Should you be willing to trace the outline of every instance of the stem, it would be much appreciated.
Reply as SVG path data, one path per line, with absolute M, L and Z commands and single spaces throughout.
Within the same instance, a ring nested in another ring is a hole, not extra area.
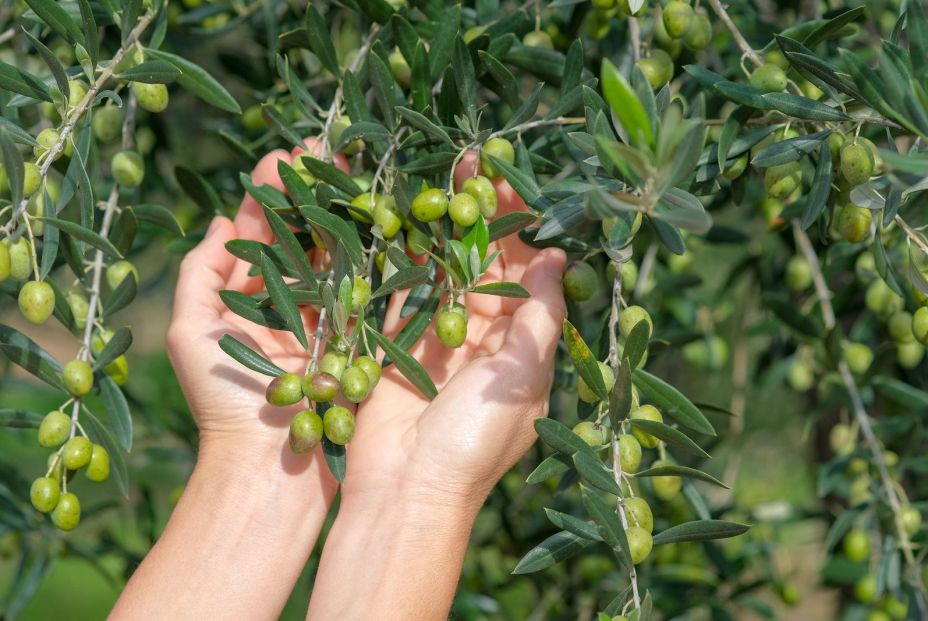
M 628 19 L 629 33 L 631 41 L 633 57 L 635 61 L 640 60 L 641 54 L 640 25 L 636 17 L 629 17 Z
M 708 3 L 730 32 L 738 45 L 747 57 L 748 56 L 758 67 L 764 64 L 763 59 L 755 52 L 746 39 L 731 19 L 726 10 L 719 0 L 708 0 Z
M 582 124 L 586 122 L 586 119 L 582 117 L 558 117 L 553 119 L 542 119 L 526 122 L 507 129 L 499 130 L 490 134 L 487 138 L 487 140 L 508 134 L 517 133 L 538 127 L 557 125 L 561 125 Z
M 902 520 L 902 509 L 899 497 L 888 469 L 879 441 L 873 431 L 871 420 L 866 410 L 855 380 L 846 362 L 842 359 L 838 364 L 838 371 L 842 381 L 850 397 L 853 413 L 880 475 L 881 483 L 893 513 L 897 537 L 907 564 L 913 572 L 918 572 L 918 567 L 909 538 Z M 792 220 L 794 234 L 797 244 L 812 268 L 815 291 L 821 307 L 826 330 L 830 330 L 836 326 L 836 318 L 831 302 L 832 295 L 823 276 L 820 263 L 809 238 L 800 226 L 799 220 Z M 912 584 L 918 584 L 921 580 L 914 580 Z
M 909 239 L 928 257 L 928 243 L 923 236 L 904 221 L 901 216 L 897 215 L 895 217 L 895 221 L 906 234 Z
M 652 243 L 647 250 L 641 264 L 637 281 L 632 296 L 637 300 L 643 295 L 648 282 L 655 265 L 658 249 L 658 245 Z

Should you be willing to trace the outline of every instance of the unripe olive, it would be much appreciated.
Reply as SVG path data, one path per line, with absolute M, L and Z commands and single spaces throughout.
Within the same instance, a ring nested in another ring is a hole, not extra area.
M 666 28 L 662 19 L 654 22 L 654 44 L 659 48 L 667 52 L 672 58 L 676 58 L 682 53 L 683 47 L 682 42 L 678 39 L 671 37 Z
M 793 291 L 803 291 L 812 285 L 812 269 L 808 261 L 802 255 L 794 255 L 788 262 L 786 268 L 786 279 L 788 287 Z
M 640 466 L 642 455 L 641 443 L 632 435 L 627 434 L 623 434 L 618 437 L 620 464 L 623 472 L 628 473 L 635 473 Z
M 906 343 L 914 340 L 913 325 L 913 315 L 905 311 L 900 311 L 893 314 L 890 318 L 888 325 L 888 330 L 891 337 L 896 343 Z
M 663 418 L 660 412 L 656 407 L 646 404 L 632 410 L 629 416 L 632 419 L 647 420 L 659 422 L 663 422 Z M 660 439 L 646 432 L 639 428 L 633 426 L 632 433 L 642 446 L 646 448 L 654 448 L 658 446 Z
M 36 138 L 37 146 L 33 147 L 33 152 L 36 158 L 40 157 L 51 150 L 58 142 L 60 138 L 59 132 L 52 128 L 42 129 Z M 61 156 L 61 150 L 56 154 L 55 159 Z
M 250 131 L 258 131 L 264 129 L 266 126 L 263 116 L 260 104 L 256 104 L 249 107 L 242 113 L 242 120 L 243 126 Z
M 76 528 L 80 521 L 80 504 L 78 498 L 75 494 L 69 492 L 60 495 L 58 502 L 53 511 L 51 517 L 53 524 L 60 529 L 64 531 L 70 531 Z
M 731 181 L 733 181 L 742 175 L 746 169 L 749 162 L 749 154 L 746 152 L 740 156 L 731 164 L 726 167 L 722 172 L 722 176 Z
M 36 325 L 45 323 L 53 312 L 55 303 L 55 293 L 50 284 L 46 282 L 31 281 L 24 284 L 19 293 L 18 302 L 21 313 L 26 320 Z
M 449 309 L 445 308 L 439 312 L 436 318 L 436 332 L 440 341 L 447 347 L 456 348 L 464 344 L 467 336 L 467 321 L 465 317 L 460 314 Z
M 610 13 L 606 11 L 599 11 L 595 10 L 587 13 L 584 23 L 584 28 L 588 37 L 594 40 L 599 40 L 604 38 L 610 31 Z
M 369 381 L 369 385 L 371 390 L 377 385 L 381 377 L 382 369 L 379 363 L 374 359 L 369 356 L 363 355 L 358 357 L 352 362 L 352 366 L 363 370 L 367 376 Z
M 916 340 L 923 345 L 928 345 L 928 306 L 921 306 L 914 314 L 912 318 L 912 331 Z
M 60 489 L 58 481 L 50 477 L 39 477 L 33 481 L 30 491 L 30 499 L 32 504 L 35 509 L 43 513 L 47 513 L 53 510 L 58 503 L 60 495 Z
M 698 51 L 705 49 L 712 40 L 712 25 L 707 14 L 701 10 L 697 10 L 690 24 L 683 36 L 683 42 L 688 48 Z
M 905 343 L 897 344 L 897 361 L 899 365 L 906 369 L 912 369 L 918 366 L 924 358 L 925 352 L 925 347 L 920 343 L 916 341 Z
M 481 215 L 488 219 L 496 215 L 498 204 L 498 199 L 496 190 L 494 185 L 486 176 L 477 176 L 468 178 L 462 183 L 461 192 L 468 194 L 476 199 L 480 210 Z
M 419 256 L 425 254 L 432 246 L 432 241 L 430 237 L 417 228 L 413 227 L 408 230 L 406 236 L 406 245 L 408 250 L 413 254 Z
M 396 235 L 402 227 L 402 218 L 396 208 L 394 196 L 381 196 L 377 198 L 373 211 L 373 222 L 381 227 L 384 238 L 390 239 Z
M 852 528 L 845 536 L 843 543 L 843 550 L 846 556 L 853 561 L 861 562 L 869 558 L 870 544 L 869 534 L 864 530 L 857 528 Z
M 132 89 L 137 99 L 139 106 L 148 111 L 154 113 L 159 113 L 163 111 L 167 108 L 169 101 L 169 97 L 167 87 L 163 84 L 150 84 L 139 82 L 132 82 Z
M 829 434 L 829 441 L 831 448 L 835 455 L 842 456 L 851 454 L 854 450 L 856 441 L 856 432 L 850 425 L 839 423 L 833 426 Z
M 11 261 L 9 247 L 7 243 L 0 243 L 0 282 L 6 280 L 11 275 Z
M 62 459 L 64 466 L 70 470 L 78 470 L 86 466 L 90 461 L 92 454 L 92 444 L 88 438 L 81 436 L 77 436 L 68 440 L 65 444 L 62 450 Z
M 344 370 L 341 379 L 341 392 L 347 400 L 353 403 L 358 403 L 364 400 L 368 396 L 370 389 L 370 383 L 367 375 L 364 370 L 353 366 Z
M 411 81 L 411 68 L 402 53 L 398 50 L 389 54 L 388 60 L 392 76 L 403 88 L 409 88 Z
M 79 291 L 72 290 L 65 293 L 66 301 L 74 319 L 78 329 L 83 329 L 86 325 L 86 321 L 89 308 L 89 304 L 87 298 Z
M 843 356 L 852 372 L 858 375 L 861 375 L 867 372 L 873 360 L 873 353 L 871 348 L 863 343 L 846 343 L 843 349 Z
M 883 609 L 893 621 L 902 621 L 908 618 L 908 604 L 905 602 L 891 595 L 887 595 L 883 603 Z M 881 621 L 886 621 L 885 619 Z M 871 621 L 875 620 L 867 620 Z
M 653 329 L 653 324 L 649 314 L 645 309 L 637 305 L 633 305 L 626 308 L 622 311 L 619 317 L 619 325 L 620 331 L 623 336 L 628 337 L 632 330 L 639 322 L 643 321 L 647 324 L 649 337 Z
M 672 0 L 664 7 L 662 19 L 663 24 L 667 33 L 671 38 L 676 39 L 682 38 L 689 28 L 694 18 L 694 12 L 692 7 L 688 3 L 681 0 Z
M 321 441 L 324 431 L 323 419 L 313 409 L 308 409 L 301 411 L 295 415 L 291 422 L 288 440 L 291 451 L 296 454 L 302 454 L 307 452 L 314 448 Z
M 581 376 L 578 382 L 578 395 L 581 400 L 588 403 L 595 403 L 601 400 Z M 611 391 L 615 382 L 615 378 L 612 370 L 605 362 L 597 362 L 606 390 L 607 394 Z
M 86 361 L 79 359 L 73 359 L 65 364 L 62 371 L 62 378 L 66 388 L 71 395 L 78 398 L 85 396 L 90 392 L 93 386 L 93 370 L 91 365 Z
M 671 59 L 671 65 L 669 71 L 664 63 L 656 57 L 656 52 L 661 52 L 666 55 L 662 50 L 657 49 L 652 51 L 651 56 L 639 59 L 636 64 L 642 72 L 649 84 L 652 90 L 656 90 L 669 82 L 673 74 L 673 65 Z
M 629 551 L 633 564 L 639 564 L 647 558 L 651 551 L 653 542 L 651 534 L 645 529 L 639 526 L 630 526 L 626 532 L 626 536 L 629 548 Z
M 789 162 L 789 163 L 768 167 L 765 172 L 764 177 L 764 182 L 768 195 L 773 198 L 785 198 L 794 192 L 801 185 L 801 168 L 798 162 Z
M 849 490 L 848 499 L 852 506 L 870 502 L 872 499 L 872 494 L 870 488 L 870 481 L 869 476 L 860 476 L 852 481 Z
M 293 373 L 285 373 L 273 379 L 269 384 L 266 390 L 266 400 L 271 404 L 277 406 L 285 406 L 295 404 L 303 399 L 302 382 L 301 377 Z
M 595 294 L 599 287 L 599 276 L 591 265 L 582 261 L 574 261 L 567 267 L 562 278 L 562 283 L 565 294 L 570 298 L 576 301 L 585 301 L 591 298 Z
M 727 364 L 729 353 L 728 344 L 723 338 L 717 335 L 706 335 L 708 336 L 690 342 L 683 346 L 682 351 L 684 359 L 695 366 L 715 370 L 719 370 Z
M 839 162 L 840 155 L 842 147 L 846 144 L 846 139 L 844 135 L 838 131 L 833 131 L 828 137 L 827 142 L 833 162 Z
M 119 356 L 112 362 L 105 366 L 104 370 L 117 385 L 117 386 L 121 386 L 125 385 L 128 379 L 129 371 L 128 362 L 126 357 L 124 354 Z
M 40 424 L 38 431 L 38 443 L 42 446 L 48 448 L 56 448 L 66 441 L 70 432 L 71 422 L 70 417 L 60 411 L 56 410 L 48 413 Z
M 915 535 L 920 530 L 922 522 L 922 517 L 920 511 L 914 507 L 908 506 L 902 509 L 901 518 L 905 531 L 910 537 Z
M 812 388 L 814 384 L 814 375 L 813 370 L 807 361 L 796 359 L 790 365 L 787 371 L 787 380 L 791 388 L 799 392 L 804 392 Z
M 865 145 L 858 142 L 853 142 L 846 145 L 841 149 L 840 156 L 840 167 L 842 175 L 849 184 L 853 187 L 865 183 L 873 175 L 874 169 L 874 161 L 871 151 Z
M 665 476 L 657 476 L 651 478 L 654 492 L 656 496 L 662 500 L 669 501 L 678 495 L 682 486 L 681 476 L 671 475 Z M 674 465 L 669 460 L 656 460 L 651 467 L 660 467 Z
M 854 594 L 856 599 L 860 602 L 866 604 L 870 604 L 876 601 L 877 589 L 877 583 L 876 578 L 872 575 L 866 575 L 855 582 L 854 587 Z
M 354 308 L 365 307 L 370 300 L 372 292 L 370 283 L 367 280 L 360 276 L 356 276 L 353 281 L 351 300 L 352 298 L 352 305 Z
M 865 304 L 869 310 L 881 318 L 887 318 L 896 312 L 904 308 L 904 300 L 897 294 L 881 279 L 876 279 L 870 285 L 867 290 L 865 297 Z
M 533 31 L 526 34 L 523 38 L 523 45 L 530 47 L 534 47 L 552 50 L 554 49 L 553 41 L 548 33 L 543 31 Z
M 10 257 L 10 273 L 13 278 L 20 281 L 28 279 L 32 273 L 31 246 L 28 240 L 24 237 L 20 237 L 17 241 L 9 245 L 8 249 Z
M 749 82 L 751 86 L 765 92 L 779 92 L 784 90 L 788 83 L 788 79 L 783 69 L 774 64 L 764 64 L 756 69 L 749 78 Z
M 508 140 L 501 138 L 492 138 L 483 145 L 480 152 L 480 165 L 483 175 L 490 179 L 494 179 L 502 176 L 502 171 L 490 160 L 490 156 L 495 157 L 509 164 L 513 164 L 515 159 L 515 152 L 513 146 Z
M 443 190 L 436 188 L 431 188 L 421 192 L 412 200 L 411 210 L 412 216 L 423 222 L 429 222 L 437 220 L 444 216 L 448 209 L 449 201 Z
M 454 195 L 449 202 L 448 211 L 451 220 L 456 224 L 462 227 L 468 227 L 473 225 L 477 220 L 480 215 L 480 208 L 476 199 L 469 194 L 461 192 Z
M 154 148 L 156 141 L 156 135 L 151 127 L 146 125 L 137 129 L 135 133 L 135 147 L 138 152 L 144 155 L 148 155 Z
M 334 399 L 338 392 L 340 384 L 338 379 L 329 373 L 322 371 L 313 371 L 305 375 L 302 381 L 302 388 L 304 395 L 312 401 L 317 402 L 328 402 Z
M 856 141 L 867 148 L 873 160 L 874 166 L 874 174 L 881 172 L 883 168 L 884 162 L 879 150 L 877 146 L 870 140 L 864 137 L 858 137 Z
M 871 252 L 867 251 L 861 253 L 855 262 L 855 274 L 858 280 L 863 284 L 868 285 L 878 278 L 878 273 L 876 269 L 874 256 Z
M 355 428 L 355 423 L 353 414 L 346 408 L 339 406 L 334 406 L 326 411 L 323 418 L 324 433 L 328 440 L 335 444 L 342 445 L 347 444 L 353 436 Z
M 604 428 L 590 421 L 582 421 L 574 426 L 572 431 L 590 446 L 599 447 L 605 444 L 607 440 L 607 433 Z
M 365 192 L 355 197 L 350 203 L 353 208 L 348 210 L 350 216 L 354 219 L 361 222 L 368 223 L 374 222 L 373 214 L 375 206 L 380 196 L 378 193 Z M 392 235 L 385 235 L 385 237 L 392 237 Z
M 333 145 L 340 143 L 343 134 L 346 129 L 351 126 L 351 119 L 346 116 L 342 116 L 332 123 L 330 138 Z M 364 142 L 359 138 L 347 143 L 340 151 L 348 156 L 356 155 L 364 146 Z
M 653 515 L 649 505 L 643 498 L 637 497 L 623 499 L 623 504 L 626 516 L 630 525 L 634 525 L 644 529 L 650 533 L 653 531 Z
M 139 273 L 136 267 L 130 262 L 126 260 L 121 260 L 113 263 L 108 266 L 106 272 L 106 277 L 107 283 L 111 290 L 115 291 L 127 276 L 132 275 L 137 283 L 139 282 Z
M 83 81 L 75 79 L 68 80 L 69 92 L 69 99 L 68 104 L 70 108 L 77 107 L 83 100 L 87 93 L 87 86 Z
M 837 216 L 836 222 L 837 228 L 841 236 L 847 241 L 851 243 L 860 243 L 867 239 L 870 233 L 870 229 L 872 220 L 872 213 L 869 209 L 852 204 L 848 204 L 841 209 Z
M 41 175 L 39 167 L 35 163 L 29 162 L 24 162 L 24 173 L 22 189 L 23 196 L 26 197 L 30 196 L 38 191 L 41 181 Z
M 111 104 L 95 109 L 91 123 L 93 127 L 93 133 L 100 142 L 112 142 L 118 139 L 122 134 L 122 110 Z
M 110 460 L 108 452 L 102 445 L 94 444 L 92 448 L 92 453 L 91 458 L 85 470 L 85 476 L 90 480 L 94 482 L 103 482 L 108 479 L 110 472 Z
M 329 351 L 324 354 L 319 364 L 319 370 L 329 374 L 336 378 L 339 381 L 347 365 L 348 361 L 346 354 L 335 351 Z
M 145 168 L 144 161 L 141 155 L 135 151 L 126 150 L 117 152 L 113 157 L 111 163 L 111 169 L 114 180 L 120 185 L 129 188 L 137 187 L 143 181 L 145 174 Z

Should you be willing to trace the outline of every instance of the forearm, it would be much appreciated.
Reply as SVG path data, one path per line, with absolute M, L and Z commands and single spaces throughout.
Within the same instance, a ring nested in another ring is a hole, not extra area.
M 253 450 L 230 451 L 225 447 L 203 447 L 196 468 L 160 539 L 131 578 L 112 613 L 112 619 L 277 619 L 314 545 L 334 493 L 319 481 L 318 468 L 326 468 L 319 455 L 298 461 L 287 455 L 283 466 L 281 453 L 256 454 Z
M 344 501 L 326 542 L 307 617 L 313 621 L 372 618 L 411 621 L 446 619 L 456 590 L 469 537 L 480 503 L 444 495 L 398 490 L 396 494 L 385 495 L 376 500 Z

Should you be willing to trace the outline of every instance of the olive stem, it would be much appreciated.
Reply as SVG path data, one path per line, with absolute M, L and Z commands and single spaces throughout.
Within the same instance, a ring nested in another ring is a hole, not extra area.
M 372 207 L 373 207 L 374 197 L 377 187 L 381 182 L 381 178 L 386 168 L 387 163 L 392 157 L 399 145 L 399 140 L 407 128 L 402 126 L 392 138 L 391 143 L 379 162 L 378 166 L 372 179 L 370 190 Z M 385 190 L 387 184 L 383 183 Z
M 906 234 L 909 239 L 928 257 L 928 244 L 922 236 L 907 223 L 904 220 L 901 216 L 896 215 L 894 220 Z
M 320 309 L 317 325 L 314 337 L 313 350 L 311 359 L 309 365 L 308 371 L 313 371 L 317 368 L 318 356 L 322 340 L 324 333 L 325 321 L 327 313 L 326 306 L 323 304 Z M 331 270 L 325 284 L 331 287 L 334 281 L 334 270 Z
M 27 234 L 30 244 L 30 255 L 33 266 L 35 280 L 40 282 L 40 270 L 38 265 L 36 249 L 35 248 L 35 238 L 30 221 L 31 219 L 28 213 L 24 213 L 23 221 L 25 225 Z
M 634 60 L 637 61 L 641 58 L 640 25 L 636 17 L 633 16 L 628 18 L 629 31 L 632 47 L 632 52 Z
M 655 265 L 658 249 L 658 245 L 652 243 L 646 251 L 639 270 L 639 275 L 633 292 L 632 297 L 637 300 L 643 295 L 648 282 Z
M 902 507 L 878 440 L 873 431 L 871 421 L 865 407 L 855 380 L 846 361 L 842 359 L 838 364 L 839 375 L 850 397 L 853 412 L 880 476 L 881 483 L 894 516 L 894 522 L 902 551 L 907 563 L 914 573 L 918 567 L 902 517 Z M 824 278 L 819 260 L 809 239 L 795 218 L 792 222 L 794 234 L 797 244 L 812 268 L 816 295 L 819 300 L 826 330 L 832 330 L 836 325 L 836 318 L 831 302 L 831 293 Z
M 52 164 L 63 150 L 78 121 L 85 111 L 89 108 L 99 91 L 114 73 L 115 69 L 130 48 L 149 25 L 155 16 L 155 12 L 148 11 L 131 31 L 122 45 L 113 56 L 110 64 L 103 69 L 98 77 L 89 87 L 84 97 L 69 113 L 64 124 L 59 132 L 59 137 L 57 141 L 47 152 L 47 156 L 39 167 L 40 181 L 44 181 Z M 7 237 L 11 231 L 13 225 L 27 208 L 29 198 L 23 198 L 19 205 L 13 213 L 9 222 L 0 231 Z
M 764 64 L 763 60 L 751 46 L 732 20 L 720 0 L 708 0 L 708 3 L 730 32 L 738 45 L 742 50 L 758 67 Z
M 490 134 L 486 140 L 514 133 L 520 133 L 527 130 L 539 127 L 555 125 L 565 125 L 582 124 L 586 122 L 586 119 L 582 117 L 557 117 L 553 119 L 540 119 L 525 122 L 507 129 L 499 130 Z

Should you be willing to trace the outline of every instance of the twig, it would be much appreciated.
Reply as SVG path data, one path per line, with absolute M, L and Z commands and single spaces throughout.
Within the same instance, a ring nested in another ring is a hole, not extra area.
M 636 17 L 629 17 L 628 19 L 629 33 L 631 41 L 633 57 L 635 61 L 640 60 L 641 54 L 640 25 Z
M 651 244 L 647 250 L 640 266 L 639 273 L 632 297 L 637 300 L 643 295 L 648 282 L 655 265 L 656 258 L 658 250 L 658 244 Z
M 538 127 L 556 125 L 563 125 L 582 124 L 586 122 L 586 119 L 582 117 L 558 117 L 553 119 L 542 119 L 526 122 L 507 129 L 499 130 L 490 134 L 487 139 L 490 139 L 509 134 L 523 132 Z
M 903 230 L 911 241 L 916 244 L 925 255 L 928 255 L 928 242 L 926 242 L 925 238 L 904 221 L 901 216 L 896 215 L 894 220 Z
M 758 66 L 764 65 L 764 61 L 760 56 L 750 45 L 746 39 L 731 19 L 726 10 L 719 0 L 708 0 L 709 5 L 725 25 L 732 35 L 738 45 L 744 53 Z

